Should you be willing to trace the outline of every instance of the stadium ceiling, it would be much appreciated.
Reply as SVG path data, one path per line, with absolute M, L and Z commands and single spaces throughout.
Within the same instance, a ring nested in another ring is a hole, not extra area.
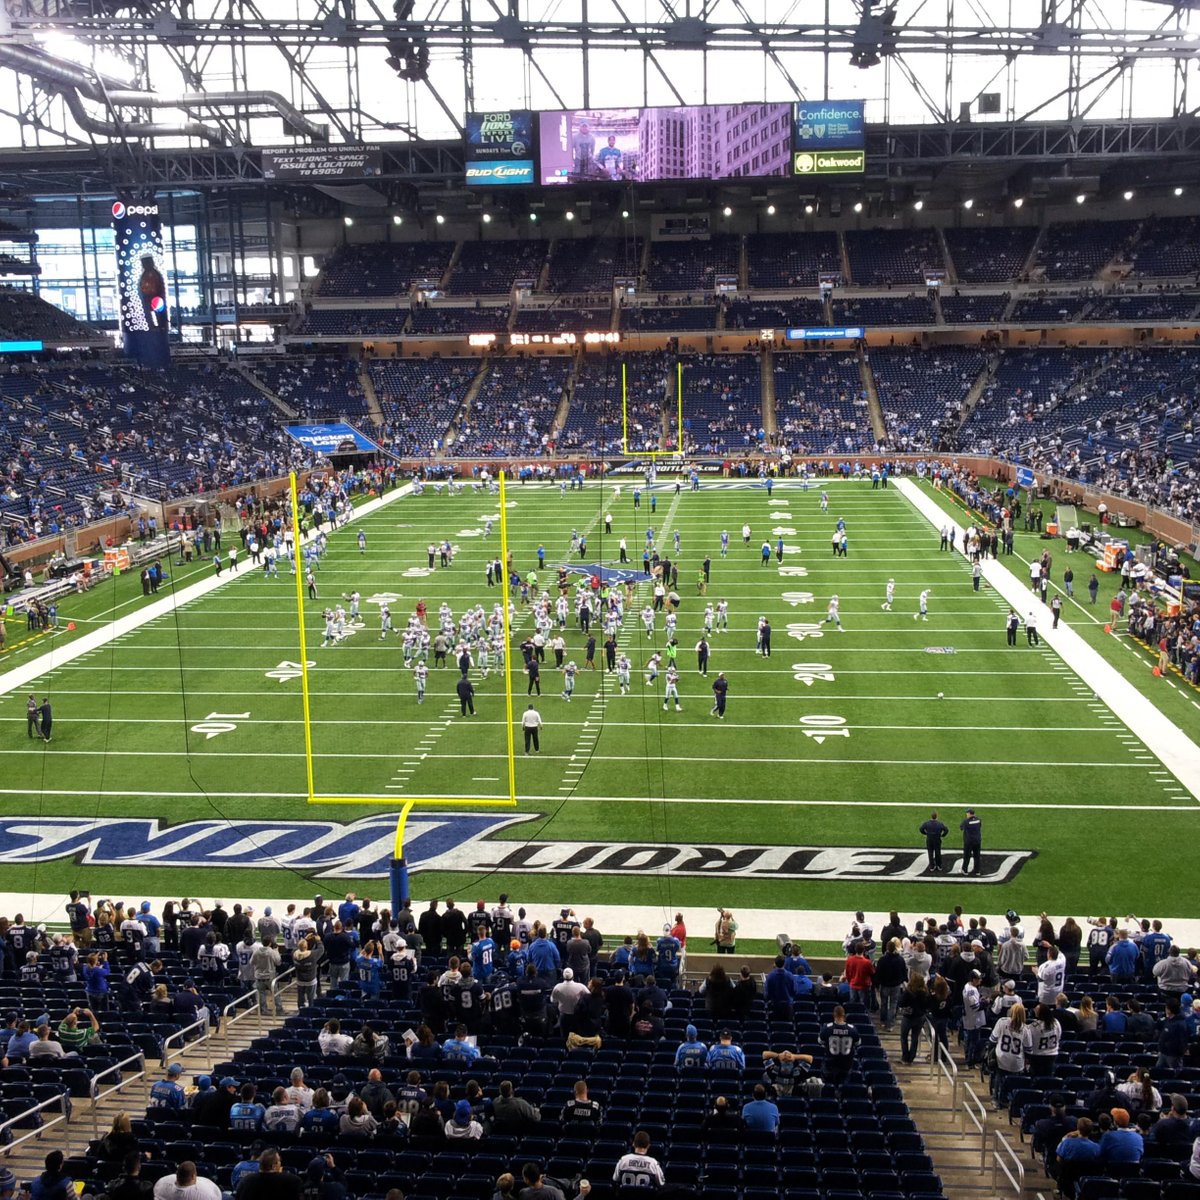
M 949 161 L 974 153 L 993 160 L 1007 138 L 1019 160 L 1026 133 L 1063 162 L 1096 153 L 1192 154 L 1190 124 L 1200 109 L 1200 1 L 994 0 L 647 0 L 635 9 L 625 0 L 351 0 L 313 0 L 302 9 L 286 0 L 7 0 L 0 16 L 0 144 L 24 154 L 0 154 L 10 180 L 24 162 L 29 187 L 40 176 L 58 182 L 62 163 L 117 182 L 140 177 L 147 186 L 259 183 L 256 148 L 280 145 L 379 143 L 385 148 L 388 177 L 417 184 L 453 181 L 464 112 L 473 110 L 737 102 L 831 97 L 864 99 L 872 126 L 889 125 L 901 144 L 884 143 L 874 162 L 887 179 L 897 163 Z M 1138 128 L 1133 145 L 1120 146 L 1122 123 Z

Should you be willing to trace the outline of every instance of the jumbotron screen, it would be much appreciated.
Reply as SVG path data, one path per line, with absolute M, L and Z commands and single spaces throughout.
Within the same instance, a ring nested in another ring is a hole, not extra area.
M 611 181 L 653 182 L 682 179 L 752 178 L 791 175 L 792 141 L 792 105 L 762 103 L 756 104 L 553 111 L 539 113 L 539 182 L 548 186 Z

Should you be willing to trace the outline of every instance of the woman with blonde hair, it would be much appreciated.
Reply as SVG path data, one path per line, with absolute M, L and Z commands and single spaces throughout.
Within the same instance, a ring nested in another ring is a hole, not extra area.
M 1026 1066 L 1026 1057 L 1031 1040 L 1023 1004 L 1018 1003 L 1009 1008 L 1005 1016 L 1001 1017 L 994 1028 L 990 1040 L 996 1055 L 996 1073 L 993 1079 L 993 1090 L 1000 1102 L 1006 1099 L 1005 1083 L 1010 1079 L 1024 1074 Z
M 1094 1006 L 1093 998 L 1089 995 L 1085 995 L 1081 999 L 1078 1007 L 1075 1011 L 1080 1033 L 1090 1037 L 1095 1034 L 1100 1016 Z

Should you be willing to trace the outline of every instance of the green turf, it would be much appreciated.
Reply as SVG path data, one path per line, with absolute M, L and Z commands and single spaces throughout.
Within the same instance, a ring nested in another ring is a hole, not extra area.
M 819 511 L 820 488 L 776 487 L 772 505 L 763 487 L 714 488 L 674 497 L 671 485 L 660 486 L 657 514 L 634 510 L 626 481 L 611 538 L 602 538 L 600 487 L 560 496 L 557 487 L 512 486 L 508 533 L 518 566 L 529 570 L 543 541 L 551 564 L 564 560 L 571 528 L 590 529 L 587 561 L 613 561 L 622 534 L 637 560 L 650 522 L 665 548 L 680 530 L 682 713 L 667 712 L 639 669 L 664 636 L 662 616 L 649 642 L 631 611 L 621 640 L 635 661 L 633 695 L 620 697 L 602 672 L 581 672 L 572 704 L 559 700 L 556 672 L 543 670 L 543 754 L 517 762 L 521 812 L 538 816 L 495 835 L 519 851 L 531 837 L 551 842 L 774 846 L 905 847 L 917 844 L 916 826 L 935 805 L 954 827 L 968 803 L 984 815 L 986 847 L 1036 852 L 1008 885 L 965 885 L 953 879 L 903 883 L 608 874 L 470 870 L 416 877 L 417 895 L 452 892 L 468 899 L 507 890 L 524 901 L 806 909 L 900 908 L 938 912 L 950 901 L 989 911 L 1060 901 L 1067 909 L 1131 908 L 1144 900 L 1144 882 L 1126 869 L 1129 839 L 1153 842 L 1185 905 L 1196 899 L 1186 856 L 1198 810 L 1127 733 L 1047 648 L 1005 647 L 1003 603 L 986 589 L 976 594 L 962 557 L 938 552 L 936 534 L 897 491 L 834 482 L 828 514 Z M 305 804 L 300 683 L 267 675 L 298 656 L 292 576 L 269 580 L 244 565 L 237 582 L 40 679 L 56 697 L 55 739 L 48 748 L 25 739 L 23 694 L 0 700 L 11 734 L 1 751 L 3 815 L 353 821 L 388 809 Z M 320 650 L 320 613 L 308 610 L 318 793 L 501 797 L 506 777 L 502 680 L 476 678 L 478 716 L 462 720 L 453 692 L 456 670 L 431 671 L 426 703 L 418 708 L 397 640 L 380 643 L 375 605 L 365 604 L 366 627 L 342 645 Z M 416 602 L 490 605 L 500 592 L 485 586 L 483 563 L 499 546 L 479 534 L 494 497 L 427 495 L 394 502 L 335 537 L 318 579 L 323 600 L 357 587 L 365 597 L 389 591 L 400 623 Z M 81 882 L 96 894 L 198 891 L 227 895 L 306 896 L 315 888 L 382 892 L 385 886 L 239 864 L 236 847 L 227 868 L 85 866 L 62 858 L 6 868 L 7 889 L 60 890 Z M 711 718 L 709 683 L 694 670 L 701 611 L 693 580 L 705 551 L 713 557 L 710 599 L 729 599 L 732 629 L 715 637 L 710 672 L 727 671 L 731 685 L 727 720 Z M 144 604 L 136 580 L 125 578 L 62 606 L 60 621 L 103 621 Z M 1102 652 L 1146 689 L 1143 663 L 1082 614 L 1068 614 Z M 777 525 L 794 530 L 784 565 L 807 574 L 781 576 L 778 565 L 760 566 L 759 542 Z M 421 577 L 427 542 L 446 535 L 461 547 L 452 568 Z M 1165 712 L 1195 729 L 1189 696 L 1157 690 Z M 803 717 L 841 717 L 848 738 L 810 725 L 825 741 L 804 737 Z M 238 714 L 234 730 L 210 738 L 191 730 L 214 714 Z M 771 659 L 754 654 L 754 629 L 763 614 L 776 629 Z M 839 514 L 849 524 L 849 558 L 833 558 L 828 537 Z M 845 633 L 819 624 L 834 591 L 840 595 Z M 834 680 L 797 681 L 799 663 L 828 664 Z M 932 587 L 929 622 L 914 622 L 917 592 Z M 880 611 L 888 577 L 897 580 L 896 612 Z M 569 626 L 569 653 L 582 664 L 582 635 Z M 361 526 L 368 533 L 368 554 L 359 555 L 352 534 Z M 730 556 L 719 558 L 720 529 L 731 531 Z M 786 603 L 784 592 L 812 593 L 812 602 Z M 751 547 L 740 544 L 743 520 L 752 525 Z M 1027 557 L 1036 542 L 1020 535 L 1017 550 Z M 532 626 L 519 611 L 517 639 Z M 526 703 L 519 671 L 516 710 Z

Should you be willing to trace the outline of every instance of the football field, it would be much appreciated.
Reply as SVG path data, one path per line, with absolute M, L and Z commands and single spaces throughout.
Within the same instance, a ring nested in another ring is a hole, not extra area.
M 540 755 L 515 754 L 518 808 L 419 808 L 409 821 L 407 847 L 417 899 L 450 894 L 469 901 L 507 891 L 520 902 L 791 910 L 1003 911 L 1058 904 L 1060 911 L 1135 911 L 1155 878 L 1171 878 L 1171 912 L 1191 912 L 1200 893 L 1188 868 L 1200 804 L 1050 646 L 1005 645 L 1006 602 L 986 583 L 977 593 L 962 555 L 939 551 L 937 531 L 899 490 L 855 482 L 757 484 L 708 481 L 698 493 L 661 483 L 634 508 L 629 480 L 561 494 L 556 484 L 509 485 L 508 542 L 518 571 L 536 569 L 538 544 L 547 550 L 540 582 L 554 593 L 556 568 L 618 571 L 618 538 L 626 538 L 638 594 L 617 639 L 633 662 L 632 693 L 622 696 L 598 646 L 595 671 L 584 670 L 584 634 L 569 620 L 567 656 L 582 668 L 570 703 L 548 653 L 537 707 L 544 721 Z M 500 555 L 497 497 L 468 490 L 456 496 L 391 497 L 332 538 L 318 575 L 319 601 L 306 605 L 315 791 L 370 803 L 307 804 L 294 577 L 286 567 L 272 580 L 244 562 L 237 578 L 60 666 L 49 660 L 33 686 L 56 702 L 52 744 L 26 739 L 23 687 L 0 700 L 7 735 L 0 744 L 0 854 L 10 891 L 62 892 L 75 885 L 102 894 L 310 897 L 314 891 L 383 895 L 395 813 L 407 795 L 502 799 L 509 791 L 503 672 L 474 673 L 476 716 L 460 717 L 455 663 L 431 671 L 422 705 L 397 637 L 380 638 L 379 604 L 388 602 L 400 629 L 419 600 L 461 612 L 502 598 L 485 580 L 485 562 Z M 640 561 L 650 526 L 660 552 L 678 564 L 680 710 L 663 708 L 663 674 L 649 684 L 645 664 L 666 645 L 663 613 L 648 638 L 638 614 L 652 592 Z M 61 607 L 86 630 L 146 604 L 126 577 Z M 696 579 L 706 553 L 712 559 L 707 601 L 729 603 L 729 631 L 714 633 L 707 679 L 696 670 L 704 604 Z M 342 642 L 323 648 L 321 608 L 356 589 L 363 595 L 363 624 Z M 959 822 L 970 805 L 984 820 L 982 875 L 966 881 L 958 874 Z M 949 826 L 946 875 L 928 875 L 918 826 L 935 807 Z M 513 715 L 529 703 L 518 644 L 534 627 L 520 602 L 513 624 Z M 458 548 L 451 568 L 427 568 L 426 546 L 445 537 Z M 717 671 L 730 681 L 726 719 L 710 714 Z M 1069 606 L 1065 617 L 1097 642 L 1103 635 L 1091 617 Z M 848 555 L 834 556 L 830 538 L 840 517 L 846 524 Z M 773 627 L 770 657 L 755 652 L 760 617 Z M 568 555 L 572 529 L 588 537 L 585 557 Z M 824 619 L 832 595 L 839 596 L 842 629 Z M 212 574 L 178 570 L 175 587 Z M 888 579 L 896 581 L 893 611 L 882 609 Z M 928 620 L 913 619 L 928 588 Z M 1023 559 L 1000 560 L 1025 579 Z

